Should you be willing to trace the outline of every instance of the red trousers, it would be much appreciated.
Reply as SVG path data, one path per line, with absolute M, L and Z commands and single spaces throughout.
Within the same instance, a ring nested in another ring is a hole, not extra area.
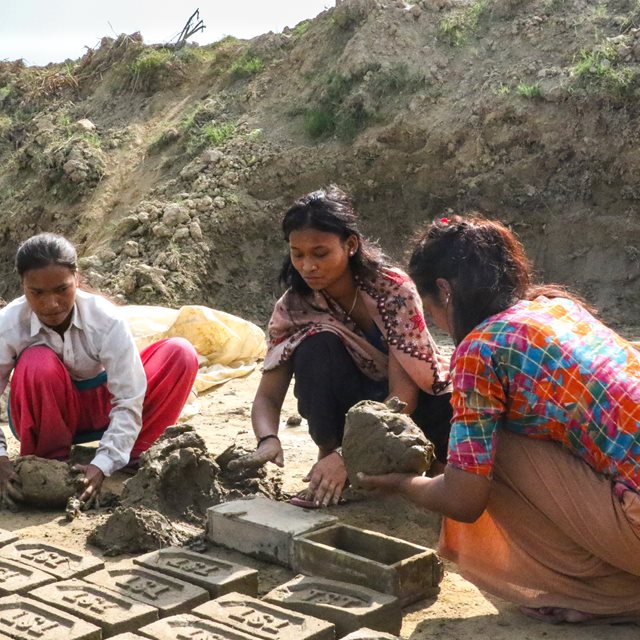
M 34 346 L 25 350 L 18 359 L 11 382 L 10 413 L 12 428 L 20 442 L 20 455 L 32 454 L 40 457 L 64 459 L 68 457 L 75 435 L 84 432 L 105 429 L 109 424 L 109 413 L 111 409 L 111 396 L 105 383 L 90 389 L 78 390 L 64 365 L 52 349 L 45 346 Z M 142 410 L 142 428 L 131 452 L 131 459 L 135 459 L 161 436 L 166 428 L 176 423 L 191 390 L 198 370 L 197 354 L 191 343 L 181 337 L 161 340 L 145 348 L 140 354 L 147 380 L 147 387 Z

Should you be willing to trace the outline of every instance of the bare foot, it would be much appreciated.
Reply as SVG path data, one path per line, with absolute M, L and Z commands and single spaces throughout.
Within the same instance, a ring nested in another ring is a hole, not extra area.
M 576 623 L 594 619 L 596 615 L 572 609 L 553 607 L 545 607 L 535 608 L 523 606 L 519 608 L 521 612 L 529 617 L 553 624 L 557 624 L 563 622 L 569 622 Z

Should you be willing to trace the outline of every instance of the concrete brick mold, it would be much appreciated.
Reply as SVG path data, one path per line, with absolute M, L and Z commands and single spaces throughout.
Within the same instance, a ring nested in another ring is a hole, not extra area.
M 38 540 L 23 539 L 0 548 L 0 557 L 16 561 L 50 574 L 61 580 L 80 577 L 104 567 L 104 561 L 90 555 L 85 555 L 60 547 L 54 546 Z
M 209 599 L 209 595 L 207 591 L 197 586 L 159 572 L 135 565 L 132 561 L 124 561 L 87 576 L 86 581 L 105 587 L 133 599 L 158 609 L 160 617 L 168 616 L 186 612 Z
M 26 565 L 22 563 L 4 558 L 0 558 L 0 596 L 10 595 L 20 593 L 24 594 L 31 590 L 45 585 L 55 581 L 55 577 L 47 573 Z
M 162 619 L 158 622 L 149 625 L 139 630 L 140 633 L 153 640 L 186 640 L 190 639 L 197 640 L 255 640 L 256 636 L 247 634 L 216 621 L 188 614 L 184 614 Z
M 251 499 L 231 501 L 207 509 L 207 537 L 211 542 L 269 561 L 290 567 L 293 560 L 293 540 L 295 536 L 337 523 L 337 518 L 321 512 L 301 509 L 297 507 L 258 496 Z
M 12 595 L 0 598 L 0 638 L 3 635 L 15 640 L 101 640 L 101 632 L 100 628 L 63 611 L 54 608 L 45 604 L 21 595 Z
M 193 610 L 193 614 L 217 621 L 245 633 L 258 640 L 335 640 L 335 629 L 334 625 L 326 621 L 279 607 L 245 595 L 235 593 L 226 595 L 206 603 Z
M 258 584 L 258 571 L 244 566 L 215 558 L 181 548 L 167 548 L 133 559 L 135 563 L 147 568 L 167 574 L 206 589 L 212 598 L 218 597 L 227 593 L 238 592 L 253 596 L 257 596 Z
M 294 570 L 301 573 L 354 583 L 396 596 L 402 607 L 436 593 L 443 576 L 442 562 L 433 550 L 397 538 L 347 525 L 339 524 L 296 537 L 294 544 Z
M 286 608 L 329 621 L 335 625 L 337 637 L 341 637 L 363 627 L 368 627 L 380 631 L 399 634 L 402 624 L 402 614 L 399 602 L 396 597 L 374 591 L 362 586 L 321 578 L 296 575 L 294 579 L 274 589 L 263 597 L 264 601 Z
M 41 587 L 32 591 L 28 596 L 46 603 L 55 603 L 56 607 L 76 616 L 101 628 L 103 638 L 108 638 L 120 633 L 134 631 L 139 627 L 157 621 L 159 616 L 157 608 L 141 603 L 109 589 L 77 579 L 72 579 Z

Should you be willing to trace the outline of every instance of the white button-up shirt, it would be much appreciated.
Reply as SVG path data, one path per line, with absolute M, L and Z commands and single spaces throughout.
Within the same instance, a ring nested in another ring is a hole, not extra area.
M 30 346 L 45 345 L 54 351 L 67 369 L 72 379 L 77 381 L 91 379 L 106 370 L 107 386 L 112 396 L 108 427 L 101 440 L 92 463 L 107 476 L 128 463 L 131 450 L 140 432 L 142 421 L 142 407 L 147 385 L 146 377 L 139 354 L 127 322 L 119 313 L 117 307 L 101 296 L 77 290 L 71 322 L 63 336 L 41 323 L 23 296 L 14 300 L 0 311 L 0 394 L 6 388 L 11 373 L 22 352 Z M 0 429 L 0 455 L 7 455 L 5 438 Z

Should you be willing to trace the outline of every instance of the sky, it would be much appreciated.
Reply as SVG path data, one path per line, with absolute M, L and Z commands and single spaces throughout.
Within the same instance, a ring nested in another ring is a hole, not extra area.
M 23 58 L 29 65 L 45 65 L 50 62 L 61 62 L 68 58 L 76 59 L 84 55 L 87 47 L 95 48 L 103 36 L 115 37 L 122 33 L 130 34 L 140 30 L 146 44 L 169 42 L 178 35 L 192 13 L 197 9 L 207 28 L 194 36 L 188 41 L 203 44 L 214 42 L 227 35 L 248 38 L 270 31 L 281 31 L 286 26 L 292 27 L 302 20 L 314 17 L 322 11 L 335 5 L 333 0 L 194 0 L 193 4 L 183 4 L 179 1 L 151 0 L 0 0 L 0 61 Z

